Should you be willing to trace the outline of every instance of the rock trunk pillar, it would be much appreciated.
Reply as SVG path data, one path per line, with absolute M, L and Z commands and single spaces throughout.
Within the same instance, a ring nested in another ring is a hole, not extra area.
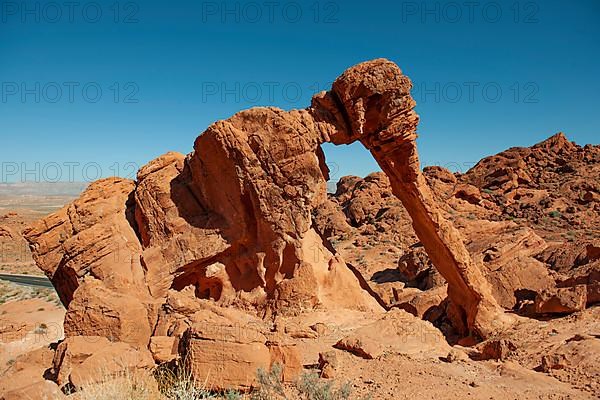
M 394 195 L 399 198 L 411 217 L 414 230 L 428 254 L 432 262 L 448 283 L 448 293 L 451 301 L 449 315 L 456 329 L 462 334 L 468 334 L 474 331 L 481 336 L 487 336 L 497 329 L 495 323 L 504 313 L 493 297 L 488 283 L 480 269 L 473 261 L 463 242 L 461 235 L 453 225 L 443 217 L 435 201 L 432 193 L 420 169 L 415 139 L 399 143 L 395 141 L 383 144 L 364 143 L 389 178 Z

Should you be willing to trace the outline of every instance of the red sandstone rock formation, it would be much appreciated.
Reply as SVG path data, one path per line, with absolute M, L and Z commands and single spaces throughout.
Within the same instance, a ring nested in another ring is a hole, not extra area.
M 282 356 L 282 349 L 270 350 L 263 326 L 250 340 L 237 334 L 216 337 L 201 324 L 230 327 L 244 322 L 247 317 L 212 310 L 207 317 L 205 301 L 257 311 L 260 316 L 292 314 L 309 309 L 353 309 L 381 313 L 382 308 L 366 289 L 366 282 L 349 267 L 320 232 L 313 218 L 314 210 L 327 203 L 326 183 L 328 172 L 320 145 L 325 142 L 347 144 L 358 140 L 369 149 L 389 179 L 393 194 L 399 198 L 412 219 L 413 227 L 433 263 L 448 283 L 449 317 L 460 332 L 485 337 L 504 327 L 508 320 L 494 297 L 478 263 L 473 262 L 458 231 L 444 218 L 420 169 L 415 140 L 418 119 L 410 93 L 411 83 L 396 65 L 386 60 L 376 60 L 353 67 L 336 80 L 331 91 L 315 96 L 311 108 L 286 112 L 275 108 L 254 108 L 213 124 L 196 141 L 193 153 L 187 156 L 169 152 L 140 169 L 136 181 L 112 178 L 93 183 L 78 200 L 34 225 L 26 234 L 38 266 L 50 277 L 68 310 L 65 321 L 66 349 L 56 355 L 67 354 L 74 338 L 101 335 L 138 353 L 138 359 L 147 360 L 152 337 L 181 339 L 180 353 L 190 355 L 197 378 L 211 350 L 195 344 L 198 340 L 232 348 L 222 358 L 227 365 L 265 366 L 275 359 L 294 360 L 294 355 Z M 248 372 L 225 367 L 210 385 L 229 385 L 246 388 L 252 383 Z M 58 375 L 66 374 L 59 359 L 54 359 Z M 358 204 L 353 212 L 357 224 L 363 217 Z M 171 357 L 156 351 L 153 357 L 163 359 Z

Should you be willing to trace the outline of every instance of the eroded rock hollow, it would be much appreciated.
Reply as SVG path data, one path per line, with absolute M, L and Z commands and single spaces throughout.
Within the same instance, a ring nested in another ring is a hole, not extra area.
M 449 316 L 458 331 L 485 337 L 504 326 L 506 319 L 478 265 L 470 257 L 457 230 L 442 217 L 420 169 L 416 145 L 418 119 L 410 93 L 411 82 L 394 63 L 381 59 L 356 65 L 337 79 L 330 91 L 316 95 L 308 109 L 287 111 L 274 108 L 253 108 L 213 124 L 195 141 L 194 152 L 187 156 L 169 152 L 140 169 L 136 181 L 114 178 L 94 182 L 78 200 L 36 224 L 26 234 L 37 264 L 51 279 L 68 311 L 65 321 L 66 336 L 101 336 L 142 349 L 158 345 L 173 346 L 169 338 L 195 338 L 207 334 L 197 327 L 199 307 L 185 302 L 182 292 L 224 306 L 256 311 L 261 320 L 276 314 L 291 314 L 314 309 L 348 309 L 381 311 L 380 302 L 369 292 L 363 278 L 344 262 L 314 224 L 312 212 L 326 201 L 328 174 L 321 143 L 348 144 L 359 140 L 370 151 L 389 178 L 394 194 L 399 198 L 412 218 L 414 229 L 432 261 L 448 283 Z M 263 349 L 265 363 L 282 352 Z M 209 315 L 200 321 L 227 319 L 228 315 Z M 255 342 L 238 339 L 237 345 Z

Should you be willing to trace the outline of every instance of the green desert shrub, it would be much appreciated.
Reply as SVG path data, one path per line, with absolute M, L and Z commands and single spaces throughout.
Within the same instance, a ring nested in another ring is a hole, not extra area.
M 560 218 L 562 215 L 559 211 L 555 210 L 553 211 L 552 211 L 548 214 L 553 218 Z

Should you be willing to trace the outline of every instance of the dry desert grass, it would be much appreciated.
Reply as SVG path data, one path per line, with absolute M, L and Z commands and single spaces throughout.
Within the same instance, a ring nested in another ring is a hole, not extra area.
M 0 280 L 0 304 L 2 304 L 13 301 L 18 301 L 32 299 L 42 299 L 60 306 L 61 303 L 54 289 L 23 286 Z
M 176 368 L 158 367 L 153 374 L 141 372 L 123 371 L 117 374 L 103 374 L 104 378 L 98 382 L 91 382 L 78 389 L 72 396 L 77 400 L 227 400 L 282 400 L 293 399 L 316 400 L 343 400 L 350 399 L 352 389 L 349 384 L 337 385 L 334 381 L 320 379 L 317 373 L 305 373 L 293 384 L 284 384 L 281 379 L 282 367 L 276 364 L 268 371 L 260 368 L 257 372 L 258 387 L 250 393 L 240 393 L 236 391 L 229 391 L 222 393 L 211 392 L 205 386 L 194 381 L 192 375 L 184 368 Z

